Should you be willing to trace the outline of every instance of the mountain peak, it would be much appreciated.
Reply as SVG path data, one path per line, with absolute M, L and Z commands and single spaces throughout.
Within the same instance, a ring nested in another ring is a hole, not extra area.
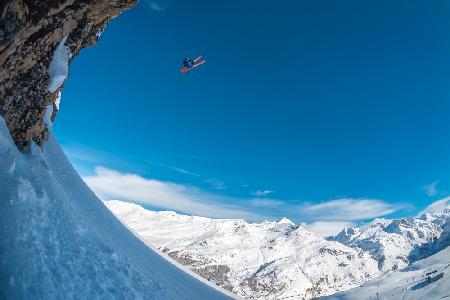
M 284 217 L 279 220 L 278 221 L 279 224 L 286 224 L 295 225 L 295 223 L 294 223 L 289 219 L 285 217 Z
M 105 202 L 108 208 L 119 218 L 147 242 L 157 248 L 162 249 L 171 257 L 198 274 L 244 298 L 260 299 L 303 298 L 308 299 L 313 296 L 329 294 L 360 285 L 370 279 L 380 275 L 376 261 L 368 254 L 320 236 L 294 224 L 290 219 L 284 218 L 274 222 L 248 223 L 242 220 L 211 219 L 194 217 L 189 223 L 183 217 L 175 218 L 160 214 L 156 220 L 152 211 L 141 211 L 142 216 L 128 214 L 125 203 L 118 205 L 114 202 Z M 320 290 L 315 287 L 320 285 Z

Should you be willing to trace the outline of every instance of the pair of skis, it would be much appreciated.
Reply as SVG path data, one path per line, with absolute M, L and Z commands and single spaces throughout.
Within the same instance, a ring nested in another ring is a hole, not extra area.
M 193 69 L 205 63 L 206 61 L 205 59 L 201 60 L 202 58 L 202 56 L 199 56 L 193 60 L 194 64 L 193 66 L 189 68 L 185 67 L 180 70 L 181 73 L 186 73 L 192 69 Z

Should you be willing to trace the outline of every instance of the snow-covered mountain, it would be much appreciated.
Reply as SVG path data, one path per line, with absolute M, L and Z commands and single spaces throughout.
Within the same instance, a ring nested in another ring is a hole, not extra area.
M 328 241 L 324 238 L 292 223 L 286 219 L 275 222 L 266 222 L 250 224 L 242 220 L 214 219 L 192 216 L 181 215 L 174 212 L 155 212 L 147 210 L 138 205 L 119 201 L 105 201 L 106 206 L 140 236 L 154 246 L 166 252 L 172 257 L 198 274 L 231 291 L 245 298 L 252 299 L 301 299 L 327 295 L 361 285 L 370 279 L 381 275 L 376 261 L 361 250 L 352 248 L 334 241 Z
M 330 300 L 368 300 L 370 299 L 401 300 L 444 299 L 450 299 L 450 246 L 441 251 L 425 259 L 414 262 L 411 266 L 404 270 L 400 271 L 390 272 L 359 287 L 324 298 Z
M 388 272 L 407 268 L 411 262 L 428 256 L 448 246 L 450 225 L 446 221 L 450 213 L 450 208 L 412 218 L 393 220 L 377 220 L 360 228 L 346 228 L 335 237 L 326 239 L 294 224 L 285 218 L 277 222 L 266 222 L 250 224 L 242 220 L 214 219 L 183 215 L 168 211 L 162 212 L 149 211 L 135 204 L 113 200 L 104 202 L 109 209 L 139 236 L 203 277 L 245 298 L 252 299 L 308 299 L 347 290 L 361 285 Z
M 450 215 L 450 207 L 431 213 L 425 213 L 417 217 L 406 218 L 391 220 L 376 220 L 369 225 L 361 228 L 345 228 L 337 235 L 331 239 L 356 249 L 360 249 L 370 254 L 373 258 L 379 262 L 379 269 L 383 272 L 405 268 L 412 262 L 428 256 L 439 250 L 439 247 L 436 247 L 435 242 L 441 235 L 443 231 L 443 227 L 447 219 Z
M 16 147 L 2 118 L 0 117 L 0 295 L 0 299 L 230 299 L 234 296 L 185 269 L 181 269 L 174 261 L 153 250 L 121 224 L 84 183 L 68 161 L 52 136 L 45 144 L 43 152 L 33 143 L 27 153 L 22 153 Z

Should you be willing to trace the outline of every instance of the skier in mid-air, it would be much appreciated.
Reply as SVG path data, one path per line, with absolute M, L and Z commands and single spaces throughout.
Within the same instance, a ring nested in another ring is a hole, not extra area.
M 193 60 L 186 58 L 183 61 L 183 66 L 185 67 L 180 70 L 183 73 L 185 73 L 192 69 L 197 67 L 205 62 L 204 58 L 202 61 L 198 62 L 198 61 L 202 59 L 202 56 L 199 56 Z
M 194 60 L 191 60 L 187 58 L 185 58 L 183 62 L 184 67 L 188 68 L 192 68 L 195 64 Z

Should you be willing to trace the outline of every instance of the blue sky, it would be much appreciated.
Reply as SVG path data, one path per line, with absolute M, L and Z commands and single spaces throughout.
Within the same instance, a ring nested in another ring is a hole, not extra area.
M 296 222 L 359 222 L 382 216 L 395 217 L 415 214 L 434 201 L 446 197 L 450 182 L 450 121 L 450 3 L 446 1 L 329 1 L 166 1 L 158 2 L 144 1 L 112 22 L 96 46 L 85 50 L 72 62 L 69 79 L 65 83 L 61 108 L 53 130 L 73 163 L 103 197 L 144 202 L 147 206 L 209 216 L 242 217 L 249 219 L 274 218 L 286 215 Z M 178 73 L 184 57 L 194 57 L 201 54 L 206 57 L 207 63 L 187 74 Z M 125 187 L 111 191 L 116 181 L 135 185 L 142 193 L 124 194 Z

